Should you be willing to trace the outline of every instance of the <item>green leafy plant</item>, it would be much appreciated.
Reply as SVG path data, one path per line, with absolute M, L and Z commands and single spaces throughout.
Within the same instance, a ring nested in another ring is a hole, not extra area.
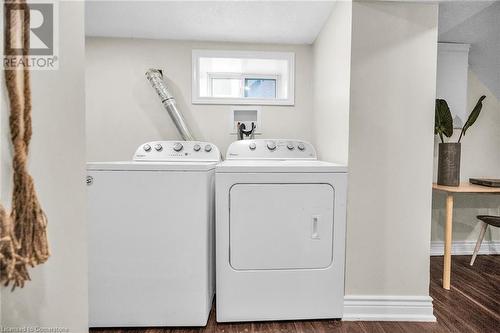
M 435 110 L 435 134 L 439 135 L 440 139 L 444 144 L 444 139 L 443 135 L 447 137 L 451 137 L 453 133 L 453 119 L 449 108 L 446 100 L 442 99 L 436 99 Z
M 453 133 L 453 120 L 452 115 L 446 100 L 442 99 L 436 99 L 435 110 L 435 129 L 434 131 L 437 136 L 438 134 L 443 144 L 444 142 L 444 136 L 451 137 Z M 460 143 L 461 139 L 465 134 L 469 127 L 473 125 L 477 119 L 481 111 L 482 107 L 482 102 L 487 97 L 483 95 L 479 99 L 475 106 L 471 112 L 466 122 L 461 131 L 460 136 L 457 142 Z

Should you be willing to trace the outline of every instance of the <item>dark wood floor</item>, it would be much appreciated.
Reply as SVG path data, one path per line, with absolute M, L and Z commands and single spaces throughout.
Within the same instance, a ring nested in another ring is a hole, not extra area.
M 429 332 L 436 333 L 500 333 L 500 256 L 478 256 L 473 267 L 468 266 L 470 256 L 453 256 L 452 265 L 452 287 L 450 291 L 446 291 L 441 287 L 442 279 L 442 257 L 431 257 L 431 277 L 430 294 L 434 300 L 434 313 L 437 319 L 437 323 L 379 322 L 347 322 L 336 320 L 273 322 L 242 323 L 220 324 L 216 323 L 214 313 L 211 314 L 208 325 L 203 328 L 182 328 L 176 329 L 168 328 L 134 329 L 92 329 L 91 333 L 289 333 L 310 333 L 314 332 L 323 333 L 413 333 Z

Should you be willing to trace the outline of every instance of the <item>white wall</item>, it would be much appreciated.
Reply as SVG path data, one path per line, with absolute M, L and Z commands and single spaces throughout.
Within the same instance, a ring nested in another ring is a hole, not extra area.
M 479 97 L 483 94 L 487 96 L 483 103 L 483 109 L 475 124 L 470 128 L 462 139 L 461 168 L 461 180 L 467 182 L 470 177 L 483 177 L 500 178 L 500 102 L 490 90 L 481 82 L 473 71 L 469 69 L 467 96 L 467 116 L 474 107 Z M 485 214 L 500 215 L 500 196 L 492 195 L 462 194 L 455 197 L 453 223 L 453 241 L 476 241 L 479 234 L 479 230 L 476 215 Z M 432 241 L 444 241 L 445 201 L 445 195 L 435 192 L 433 196 L 432 231 Z M 500 240 L 500 229 L 489 227 L 484 240 Z M 437 180 L 437 146 L 439 141 L 436 137 L 434 155 L 434 179 Z M 457 142 L 461 130 L 456 129 L 450 141 Z
M 2 289 L 2 321 L 0 326 L 9 327 L 29 326 L 64 327 L 75 333 L 87 332 L 87 270 L 85 204 L 85 181 L 84 52 L 84 3 L 62 1 L 59 8 L 60 68 L 55 71 L 32 71 L 33 106 L 33 136 L 31 148 L 30 170 L 35 180 L 40 200 L 48 217 L 48 233 L 52 255 L 47 263 L 30 270 L 32 279 L 23 289 L 17 289 L 12 293 L 7 289 Z M 4 82 L 2 76 L 1 148 L 1 161 L 0 170 L 2 202 L 6 202 L 10 195 L 11 169 L 6 96 Z
M 284 45 L 221 43 L 171 41 L 136 39 L 101 38 L 86 38 L 87 161 L 129 160 L 137 147 L 144 142 L 154 140 L 175 140 L 180 138 L 167 113 L 163 108 L 156 94 L 143 74 L 151 67 L 163 69 L 168 83 L 174 94 L 179 108 L 184 114 L 198 139 L 213 142 L 224 152 L 228 145 L 237 138 L 230 134 L 229 121 L 230 105 L 191 105 L 191 49 L 220 49 L 278 51 L 295 51 L 295 107 L 275 106 L 264 106 L 261 114 L 262 122 L 263 138 L 295 138 L 311 141 L 312 83 L 312 47 L 305 45 Z
M 437 31 L 437 4 L 353 2 L 352 25 L 352 40 L 349 155 L 349 179 L 346 270 L 346 295 L 404 295 L 427 296 L 429 292 L 429 247 L 430 237 L 434 107 L 436 79 Z
M 470 67 L 485 86 L 500 100 L 500 79 L 498 70 L 500 67 L 500 44 L 498 36 L 500 35 L 500 24 L 497 23 L 500 16 L 500 1 L 440 1 L 439 11 L 441 20 L 439 34 L 439 41 L 448 42 L 468 43 L 472 45 L 469 55 L 469 63 Z
M 335 3 L 331 14 L 313 46 L 314 64 L 314 90 L 313 95 L 314 109 L 313 122 L 314 144 L 321 159 L 328 161 L 347 164 L 348 156 L 349 122 L 349 110 L 350 78 L 352 1 L 344 1 Z
M 467 82 L 468 72 L 469 44 L 451 43 L 438 43 L 436 98 L 445 99 L 452 113 L 454 127 L 461 127 L 465 124 L 468 115 L 467 108 Z

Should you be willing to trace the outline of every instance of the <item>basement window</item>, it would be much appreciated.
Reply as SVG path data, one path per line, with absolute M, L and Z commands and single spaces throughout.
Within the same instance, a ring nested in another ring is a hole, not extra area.
M 241 104 L 264 105 L 294 105 L 294 54 L 289 52 L 259 52 L 237 51 L 194 50 L 192 59 L 193 65 L 192 104 Z

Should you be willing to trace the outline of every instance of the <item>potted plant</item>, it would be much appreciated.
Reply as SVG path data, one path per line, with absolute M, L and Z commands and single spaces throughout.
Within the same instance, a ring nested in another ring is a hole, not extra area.
M 457 142 L 445 142 L 444 137 L 451 137 L 453 133 L 453 119 L 447 103 L 444 99 L 437 99 L 435 106 L 435 134 L 438 135 L 441 141 L 438 148 L 438 177 L 437 182 L 439 185 L 454 186 L 459 186 L 460 182 L 460 168 L 461 146 L 461 140 L 470 126 L 474 124 L 480 114 L 482 107 L 482 101 L 487 97 L 483 95 L 479 99 L 469 116 L 461 131 L 459 138 Z

